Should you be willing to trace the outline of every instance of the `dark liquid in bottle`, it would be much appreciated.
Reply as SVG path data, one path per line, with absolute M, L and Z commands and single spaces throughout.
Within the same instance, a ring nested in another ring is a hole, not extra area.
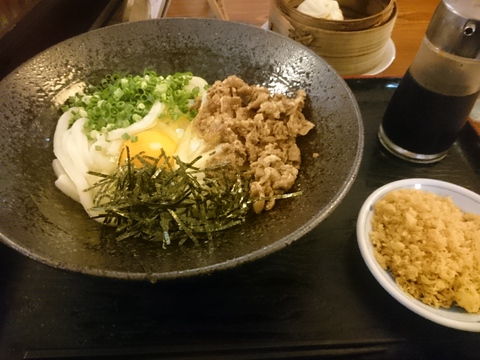
M 419 154 L 439 154 L 449 149 L 465 124 L 480 92 L 465 96 L 449 96 L 431 91 L 420 85 L 411 75 L 408 70 L 395 92 L 385 112 L 382 123 L 383 131 L 392 142 L 403 149 Z

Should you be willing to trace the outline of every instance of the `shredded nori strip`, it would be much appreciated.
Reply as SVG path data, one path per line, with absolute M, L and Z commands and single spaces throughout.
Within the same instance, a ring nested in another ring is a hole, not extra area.
M 111 175 L 93 174 L 102 178 L 89 189 L 95 191 L 93 210 L 102 214 L 97 217 L 104 218 L 104 224 L 116 226 L 117 240 L 130 238 L 164 242 L 164 246 L 171 243 L 172 234 L 179 235 L 181 245 L 187 238 L 196 243 L 202 238 L 212 239 L 215 232 L 221 231 L 244 222 L 251 205 L 249 194 L 249 179 L 244 172 L 235 171 L 228 165 L 201 170 L 194 166 L 199 157 L 190 163 L 182 162 L 178 157 L 174 157 L 177 167 L 172 167 L 170 159 L 164 152 L 157 158 L 152 158 L 141 153 L 131 158 L 127 147 L 127 160 Z M 144 166 L 138 167 L 132 163 L 135 158 Z M 204 178 L 200 182 L 196 176 L 204 173 Z

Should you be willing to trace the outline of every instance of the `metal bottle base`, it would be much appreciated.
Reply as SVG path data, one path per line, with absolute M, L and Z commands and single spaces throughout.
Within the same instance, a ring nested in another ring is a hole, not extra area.
M 381 124 L 378 133 L 378 137 L 381 143 L 385 148 L 387 150 L 394 155 L 400 158 L 411 162 L 418 163 L 426 164 L 433 163 L 437 162 L 443 159 L 447 154 L 448 150 L 440 153 L 434 154 L 419 154 L 405 149 L 393 143 L 384 132 L 382 125 Z

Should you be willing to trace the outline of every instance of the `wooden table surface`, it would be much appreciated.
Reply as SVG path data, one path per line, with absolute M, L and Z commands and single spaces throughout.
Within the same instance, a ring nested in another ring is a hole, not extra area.
M 412 61 L 419 47 L 429 22 L 437 5 L 439 4 L 440 0 L 397 0 L 398 14 L 392 35 L 392 39 L 396 48 L 396 56 L 391 66 L 376 76 L 403 76 L 408 67 Z M 268 21 L 271 0 L 224 0 L 225 9 L 230 21 L 241 22 L 261 26 Z M 171 0 L 171 1 L 166 17 L 214 17 L 214 13 L 209 6 L 207 0 Z

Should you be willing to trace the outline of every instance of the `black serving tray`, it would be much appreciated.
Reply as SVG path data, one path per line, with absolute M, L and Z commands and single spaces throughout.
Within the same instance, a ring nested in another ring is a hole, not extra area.
M 364 156 L 357 179 L 345 199 L 329 218 L 301 240 L 278 252 L 257 261 L 207 276 L 160 282 L 155 284 L 107 279 L 58 270 L 36 262 L 0 244 L 0 359 L 215 359 L 342 358 L 367 359 L 477 359 L 480 353 L 479 334 L 451 329 L 431 322 L 411 312 L 395 300 L 378 284 L 365 265 L 358 250 L 355 230 L 357 215 L 363 202 L 372 191 L 389 182 L 410 177 L 426 177 L 452 182 L 480 193 L 480 153 L 476 133 L 468 124 L 446 158 L 437 164 L 417 165 L 393 157 L 382 149 L 376 137 L 378 126 L 387 103 L 399 81 L 395 78 L 355 78 L 346 80 L 356 96 L 361 109 L 365 126 L 365 145 Z

